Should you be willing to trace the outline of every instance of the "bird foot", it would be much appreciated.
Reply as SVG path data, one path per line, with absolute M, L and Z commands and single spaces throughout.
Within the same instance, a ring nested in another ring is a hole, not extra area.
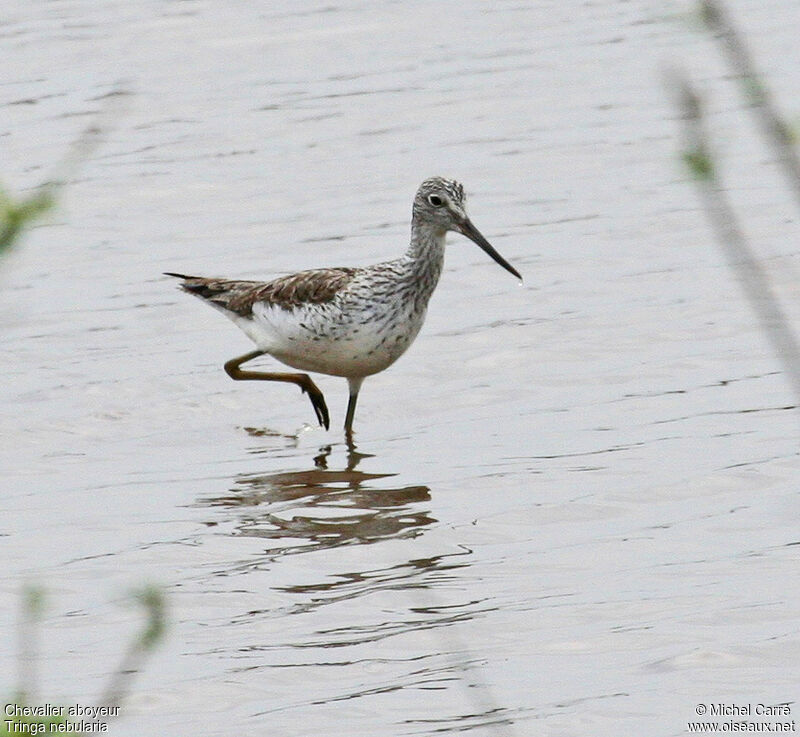
M 323 394 L 309 377 L 308 384 L 301 386 L 302 392 L 308 394 L 315 412 L 319 424 L 327 430 L 329 430 L 330 422 L 328 409 Z

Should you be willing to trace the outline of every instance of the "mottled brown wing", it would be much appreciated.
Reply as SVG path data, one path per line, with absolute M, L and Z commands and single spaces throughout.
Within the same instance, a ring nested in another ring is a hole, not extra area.
M 357 270 L 353 268 L 333 268 L 306 271 L 276 279 L 270 282 L 259 282 L 196 277 L 173 273 L 167 274 L 184 280 L 181 286 L 185 291 L 198 296 L 218 306 L 244 317 L 250 317 L 253 305 L 258 302 L 265 302 L 289 310 L 304 304 L 329 302 L 350 282 Z

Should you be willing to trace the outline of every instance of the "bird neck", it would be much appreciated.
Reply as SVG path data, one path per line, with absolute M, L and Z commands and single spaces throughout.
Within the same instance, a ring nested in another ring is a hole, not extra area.
M 438 281 L 443 267 L 446 231 L 428 223 L 420 222 L 415 219 L 412 223 L 411 240 L 406 256 L 410 275 L 416 283 L 418 288 L 423 287 L 430 297 Z

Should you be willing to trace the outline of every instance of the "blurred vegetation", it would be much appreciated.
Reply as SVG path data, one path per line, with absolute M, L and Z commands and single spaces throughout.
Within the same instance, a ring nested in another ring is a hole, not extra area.
M 134 599 L 145 610 L 146 616 L 145 625 L 137 637 L 133 639 L 122 661 L 110 679 L 100 703 L 104 706 L 111 707 L 120 705 L 129 691 L 133 676 L 142 669 L 145 660 L 163 638 L 166 628 L 166 602 L 162 591 L 154 586 L 148 586 L 134 593 Z
M 10 248 L 20 235 L 24 228 L 34 222 L 53 207 L 55 200 L 53 186 L 42 187 L 30 196 L 17 200 L 0 185 L 0 253 Z
M 684 161 L 691 174 L 697 179 L 710 180 L 715 176 L 715 173 L 712 159 L 705 153 L 697 151 L 686 151 L 683 155 Z
M 734 271 L 763 331 L 768 338 L 794 391 L 797 406 L 800 406 L 800 342 L 772 287 L 767 273 L 748 241 L 720 177 L 710 144 L 711 137 L 706 129 L 702 99 L 685 72 L 674 72 L 672 80 L 683 122 L 683 160 L 696 183 L 707 216 L 730 267 Z M 744 37 L 735 26 L 722 0 L 700 0 L 699 11 L 704 26 L 718 43 L 738 83 L 748 110 L 754 115 L 767 145 L 771 149 L 800 205 L 800 156 L 794 144 L 796 139 L 791 127 L 783 120 L 768 86 L 756 69 L 754 60 Z
M 120 114 L 122 102 L 129 93 L 121 89 L 116 89 L 104 96 L 104 103 L 101 109 L 97 112 L 94 123 L 85 129 L 69 148 L 63 159 L 55 168 L 54 175 L 35 189 L 33 193 L 24 197 L 17 197 L 0 183 L 0 255 L 9 250 L 20 238 L 22 234 L 38 220 L 55 206 L 60 191 L 75 175 L 78 169 L 89 157 L 101 141 L 104 134 L 110 126 L 112 118 Z
M 772 149 L 800 205 L 800 153 L 795 146 L 796 138 L 794 128 L 783 119 L 771 90 L 758 71 L 753 57 L 744 35 L 740 33 L 724 3 L 720 0 L 700 0 L 700 16 L 705 27 L 719 44 L 725 58 L 739 84 L 744 99 L 760 127 L 765 141 Z
M 65 733 L 80 735 L 80 722 L 71 717 L 70 708 L 90 706 L 85 699 L 62 707 L 49 700 L 37 697 L 38 675 L 38 635 L 45 606 L 44 589 L 36 586 L 25 586 L 21 598 L 19 632 L 18 681 L 16 693 L 4 701 L 4 708 L 0 723 L 0 737 L 21 734 L 42 734 Z M 72 144 L 64 157 L 55 168 L 54 175 L 26 196 L 16 196 L 0 184 L 0 255 L 9 251 L 29 228 L 55 207 L 60 193 L 97 146 L 108 126 L 112 111 L 119 114 L 119 103 L 128 93 L 118 89 L 107 94 L 102 109 L 96 114 L 96 122 L 85 130 Z M 109 680 L 101 706 L 106 707 L 105 715 L 75 714 L 84 722 L 105 722 L 119 712 L 119 707 L 129 691 L 133 677 L 141 670 L 146 658 L 163 638 L 166 626 L 166 610 L 164 596 L 160 589 L 151 586 L 134 593 L 133 598 L 145 609 L 145 627 L 131 642 L 122 661 Z
M 36 669 L 38 661 L 37 637 L 45 605 L 44 591 L 40 587 L 26 586 L 22 595 L 19 630 L 20 650 L 18 657 L 18 687 L 13 697 L 4 700 L 4 712 L 0 721 L 0 737 L 22 734 L 40 734 L 67 733 L 75 735 L 85 734 L 80 729 L 80 722 L 106 723 L 116 716 L 130 689 L 133 677 L 142 670 L 146 658 L 162 640 L 166 629 L 166 604 L 163 592 L 155 586 L 148 586 L 133 593 L 132 598 L 145 610 L 145 625 L 132 640 L 120 664 L 113 673 L 98 706 L 104 710 L 93 716 L 88 713 L 72 715 L 69 707 L 89 707 L 86 698 L 61 706 L 47 699 L 37 698 L 37 680 Z

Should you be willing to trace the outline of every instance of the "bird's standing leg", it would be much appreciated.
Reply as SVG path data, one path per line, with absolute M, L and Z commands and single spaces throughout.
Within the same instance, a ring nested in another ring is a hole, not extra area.
M 297 373 L 264 372 L 239 369 L 242 364 L 259 356 L 264 355 L 265 351 L 255 350 L 244 355 L 227 361 L 224 365 L 225 370 L 233 380 L 258 380 L 283 382 L 296 384 L 303 392 L 308 394 L 319 422 L 325 429 L 329 429 L 329 414 L 323 394 L 307 374 Z
M 363 381 L 363 377 L 359 378 L 348 378 L 349 392 L 349 398 L 344 428 L 349 439 L 352 439 L 352 427 L 357 401 L 360 388 Z

